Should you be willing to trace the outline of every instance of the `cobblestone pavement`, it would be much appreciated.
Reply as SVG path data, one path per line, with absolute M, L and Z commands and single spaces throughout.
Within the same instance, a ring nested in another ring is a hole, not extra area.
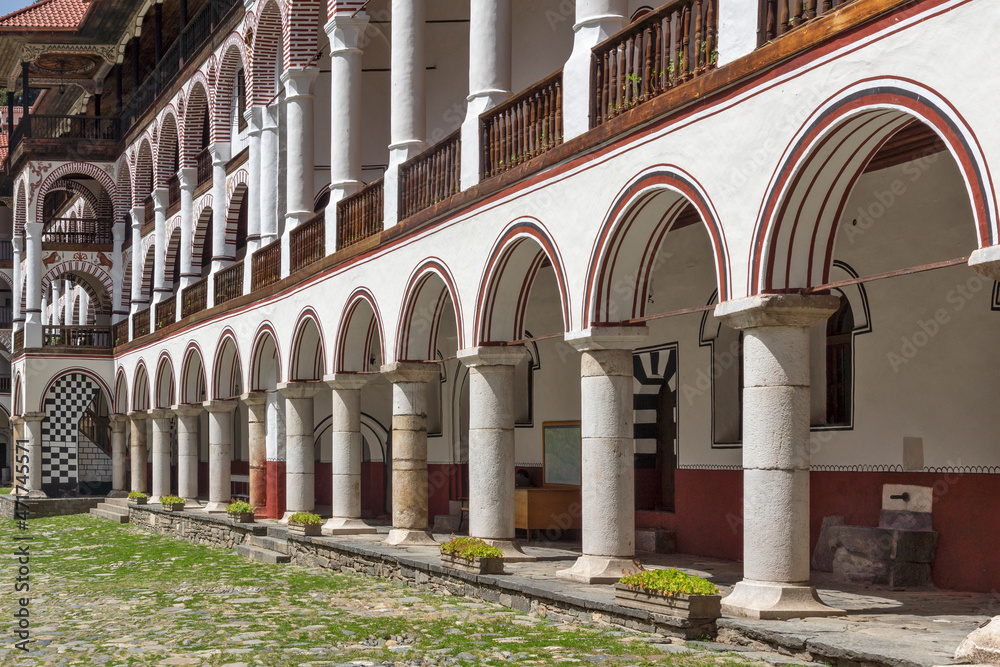
M 535 665 L 576 664 L 709 666 L 787 664 L 797 662 L 777 655 L 695 642 L 683 645 L 606 626 L 564 625 L 514 612 L 505 608 L 358 576 L 315 571 L 293 565 L 269 565 L 247 561 L 231 552 L 146 533 L 84 515 L 33 520 L 22 533 L 11 520 L 0 523 L 0 538 L 8 555 L 16 536 L 31 535 L 30 605 L 32 641 L 27 652 L 14 649 L 14 637 L 5 629 L 0 665 L 99 665 L 106 666 L 227 665 L 231 667 L 302 665 L 437 665 L 512 664 Z M 7 556 L 3 570 L 4 617 L 10 619 L 16 608 L 13 559 Z

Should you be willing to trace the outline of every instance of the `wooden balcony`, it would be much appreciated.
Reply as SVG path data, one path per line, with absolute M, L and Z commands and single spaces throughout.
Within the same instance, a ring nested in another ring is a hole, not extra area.
M 804 0 L 800 2 L 796 1 L 789 4 L 788 0 L 762 0 L 760 8 L 758 38 L 759 47 L 798 28 L 815 19 L 832 11 L 858 0 Z
M 54 346 L 80 348 L 107 348 L 111 346 L 111 328 L 104 326 L 44 326 L 43 331 L 43 346 L 48 347 Z
M 175 322 L 176 320 L 176 295 L 172 295 L 171 297 L 162 301 L 155 306 L 155 330 L 159 330 Z
M 0 378 L 0 394 L 11 394 L 11 376 L 4 376 Z
M 128 326 L 128 319 L 126 318 L 113 325 L 111 330 L 112 346 L 115 347 L 125 344 L 129 341 Z
M 206 183 L 210 183 L 213 177 L 212 156 L 210 151 L 206 148 L 201 151 L 196 157 L 197 179 L 196 187 L 201 186 Z
M 118 142 L 121 135 L 119 117 L 40 115 L 31 114 L 26 121 L 21 121 L 13 134 L 8 148 L 12 166 L 28 153 L 32 159 L 64 159 L 67 152 L 79 160 L 114 160 L 118 154 Z
M 290 242 L 290 270 L 294 272 L 311 264 L 323 258 L 325 254 L 325 213 L 320 214 L 291 231 L 289 236 Z
M 181 298 L 182 317 L 187 317 L 193 314 L 204 310 L 207 306 L 208 279 L 204 278 L 186 288 L 182 291 Z
M 24 346 L 24 331 L 25 330 L 21 329 L 14 332 L 13 339 L 13 346 L 15 352 L 23 350 Z
M 13 319 L 13 307 L 10 305 L 0 305 L 0 329 L 9 329 L 12 327 Z
M 13 248 L 11 240 L 0 240 L 0 268 L 12 268 L 13 258 Z
M 253 253 L 251 261 L 251 290 L 255 291 L 273 284 L 280 280 L 281 266 L 281 240 L 280 238 Z
M 615 117 L 715 68 L 717 63 L 717 0 L 674 0 L 638 20 L 593 49 L 592 65 L 593 95 L 590 116 L 590 127 L 596 127 Z
M 143 230 L 142 234 L 144 237 L 146 227 L 154 223 L 155 221 L 155 203 L 151 193 L 143 200 L 144 217 Z
M 243 295 L 244 271 L 244 262 L 240 261 L 216 273 L 214 277 L 214 302 L 216 306 L 236 298 Z
M 168 218 L 174 214 L 179 210 L 180 202 L 180 188 L 179 177 L 175 174 L 167 180 L 168 196 L 168 201 L 167 216 Z
M 382 231 L 384 218 L 384 184 L 383 179 L 378 179 L 356 193 L 339 201 L 337 207 L 337 251 L 345 248 Z
M 399 218 L 403 219 L 458 192 L 460 188 L 461 162 L 461 131 L 458 130 L 434 146 L 400 165 L 399 170 Z
M 45 222 L 42 239 L 43 244 L 80 245 L 113 245 L 113 220 L 109 219 L 87 218 L 51 218 Z
M 150 333 L 150 308 L 147 307 L 146 309 L 136 312 L 133 317 L 133 340 L 147 334 Z
M 484 180 L 510 169 L 550 150 L 563 142 L 562 106 L 562 71 L 560 70 L 480 116 L 480 144 L 481 148 L 480 173 Z

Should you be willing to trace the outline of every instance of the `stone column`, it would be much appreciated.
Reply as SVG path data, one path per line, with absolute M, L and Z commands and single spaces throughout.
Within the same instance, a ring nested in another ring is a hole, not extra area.
M 201 272 L 200 257 L 196 265 L 193 255 L 193 233 L 197 222 L 194 218 L 194 191 L 197 184 L 197 168 L 185 167 L 178 170 L 180 194 L 181 231 L 180 248 L 180 291 L 201 279 Z M 181 303 L 179 298 L 178 304 L 179 308 Z
M 49 290 L 43 290 L 42 293 L 41 300 L 42 326 L 51 325 L 52 321 L 52 315 L 53 315 L 49 309 L 49 304 L 50 300 L 49 296 L 50 292 Z
M 139 206 L 131 208 L 132 226 L 132 254 L 131 259 L 132 263 L 130 312 L 134 313 L 141 309 L 142 293 L 141 289 L 143 262 L 141 232 L 144 222 L 144 207 Z M 135 334 L 132 330 L 132 326 L 130 322 L 130 336 L 134 338 Z
M 646 338 L 648 330 L 642 327 L 593 327 L 584 331 L 565 334 L 567 342 L 581 352 L 582 521 L 582 554 L 572 567 L 557 573 L 560 578 L 591 584 L 616 582 L 626 570 L 634 567 L 634 480 L 633 373 L 632 350 Z
M 161 409 L 150 409 L 148 413 L 153 426 L 152 441 L 152 488 L 150 502 L 158 503 L 161 496 L 170 495 L 170 471 L 171 463 L 170 440 L 170 428 L 171 414 L 169 410 Z
M 43 229 L 43 223 L 28 222 L 24 224 L 25 234 L 25 242 L 27 254 L 26 270 L 27 274 L 25 282 L 26 302 L 24 337 L 24 347 L 28 349 L 41 347 L 42 337 L 41 284 L 42 275 L 41 240 Z
M 154 250 L 154 269 L 152 302 L 156 304 L 168 297 L 172 292 L 172 288 L 166 288 L 165 261 L 165 250 L 167 242 L 166 233 L 166 212 L 169 196 L 167 188 L 155 188 L 152 193 L 154 205 L 154 216 L 155 220 L 154 231 L 155 237 Z M 155 312 L 151 312 L 151 327 L 155 326 Z
M 215 400 L 203 402 L 209 414 L 209 501 L 204 510 L 211 513 L 225 513 L 231 497 L 232 428 L 232 412 L 238 406 L 235 400 Z
M 267 517 L 273 519 L 280 519 L 284 516 L 286 496 L 286 445 L 285 422 L 285 399 L 279 392 L 269 392 L 266 399 L 267 463 L 267 474 L 266 478 L 267 490 Z
M 278 238 L 278 222 L 277 215 L 279 162 L 278 157 L 279 144 L 278 129 L 278 102 L 268 107 L 262 107 L 262 126 L 260 142 L 260 171 L 261 185 L 259 189 L 260 205 L 260 247 L 266 246 Z
M 377 531 L 361 519 L 361 469 L 363 438 L 361 432 L 361 390 L 371 377 L 367 374 L 340 373 L 326 376 L 325 381 L 332 391 L 331 434 L 332 507 L 331 517 L 324 526 L 323 533 L 330 535 L 371 534 Z
M 287 204 L 285 231 L 290 230 L 313 217 L 314 181 L 314 102 L 313 85 L 319 74 L 319 67 L 294 67 L 285 71 L 280 78 L 286 91 L 287 161 L 286 200 Z M 337 106 L 344 103 L 341 99 Z
M 743 450 L 743 491 L 744 577 L 723 602 L 724 610 L 735 615 L 764 619 L 838 615 L 844 612 L 823 605 L 810 581 L 809 525 L 810 425 L 810 327 L 827 319 L 840 305 L 838 297 L 830 295 L 769 294 L 723 302 L 716 307 L 715 316 L 729 326 L 744 331 Z
M 624 0 L 576 0 L 573 50 L 563 69 L 563 107 L 564 137 L 567 141 L 589 130 L 589 120 L 592 78 L 591 74 L 592 48 L 626 26 L 628 3 Z
M 24 252 L 23 241 L 21 237 L 12 238 L 13 257 L 12 268 L 13 294 L 12 315 L 14 324 L 12 330 L 19 330 L 23 321 L 24 315 L 21 311 L 21 288 L 22 284 L 21 269 L 21 260 Z
M 398 166 L 426 149 L 426 99 L 424 43 L 425 15 L 425 0 L 392 0 L 390 91 L 390 130 L 389 163 L 384 179 L 384 227 L 388 228 L 398 223 Z
M 289 516 L 297 512 L 313 512 L 315 508 L 315 445 L 313 403 L 313 398 L 319 389 L 318 383 L 309 382 L 279 383 L 278 389 L 285 399 L 286 477 L 286 510 L 281 522 L 286 523 Z
M 254 506 L 256 514 L 260 516 L 267 516 L 267 458 L 266 454 L 267 426 L 266 421 L 267 397 L 265 392 L 253 392 L 242 395 L 241 400 L 247 405 L 248 411 L 249 476 L 249 503 Z
M 391 545 L 431 545 L 436 544 L 428 529 L 428 498 L 426 384 L 440 373 L 437 365 L 411 362 L 396 362 L 382 367 L 382 371 L 393 385 L 392 452 L 392 484 L 393 490 L 392 513 L 393 526 L 385 543 Z
M 212 169 L 213 177 L 211 190 L 213 197 L 213 213 L 212 217 L 213 233 L 213 240 L 211 272 L 215 273 L 231 264 L 235 259 L 227 244 L 226 225 L 227 212 L 226 207 L 227 192 L 226 183 L 226 164 L 230 158 L 230 144 L 226 142 L 218 142 L 207 147 L 212 159 Z
M 131 426 L 131 441 L 130 445 L 131 453 L 131 491 L 147 492 L 147 434 L 146 423 L 147 413 L 140 411 L 133 411 L 128 414 Z
M 511 91 L 511 59 L 512 39 L 511 0 L 484 0 L 470 4 L 469 57 L 469 90 L 467 114 L 462 126 L 461 157 L 461 187 L 465 189 L 480 182 L 480 115 L 508 98 Z
M 109 417 L 111 429 L 112 469 L 112 491 L 108 494 L 108 498 L 122 498 L 127 496 L 126 483 L 126 471 L 125 467 L 126 457 L 126 428 L 128 424 L 127 416 L 120 414 L 114 414 Z
M 45 414 L 40 412 L 31 412 L 23 414 L 24 438 L 28 440 L 27 448 L 28 458 L 27 492 L 28 497 L 33 497 L 43 498 L 48 496 L 42 490 L 42 468 L 43 464 L 42 447 L 42 422 L 45 418 Z
M 131 293 L 131 285 L 124 285 L 124 269 L 122 248 L 127 235 L 131 232 L 123 222 L 116 222 L 113 227 L 112 279 L 114 287 L 112 298 L 112 323 L 117 323 L 128 316 L 128 312 L 123 306 L 126 289 Z
M 60 310 L 61 292 L 58 280 L 53 280 L 50 284 L 51 293 L 52 313 L 50 320 L 50 324 L 53 326 L 59 326 L 63 320 Z
M 198 496 L 199 426 L 199 418 L 203 410 L 202 406 L 196 405 L 176 405 L 171 408 L 178 421 L 178 491 L 177 495 L 185 500 L 185 507 L 189 509 L 201 506 Z
M 23 476 L 26 485 L 28 476 L 24 474 L 23 463 L 19 462 L 19 457 L 28 452 L 23 451 L 19 451 L 19 441 L 24 439 L 24 419 L 17 415 L 13 415 L 9 418 L 11 429 L 12 464 L 11 469 L 12 488 L 11 495 L 22 495 L 27 492 L 20 480 Z M 18 262 L 15 256 L 15 265 Z
M 361 179 L 362 155 L 362 85 L 361 66 L 363 53 L 359 43 L 370 18 L 363 12 L 356 15 L 347 11 L 334 14 L 324 28 L 330 40 L 331 69 L 331 171 L 330 200 L 326 210 L 326 220 L 336 220 L 337 202 L 345 197 L 355 193 L 363 187 Z M 327 254 L 336 250 L 335 225 L 327 224 Z
M 516 364 L 525 356 L 525 347 L 494 346 L 459 350 L 458 357 L 469 369 L 469 534 L 502 549 L 506 560 L 527 560 L 515 538 L 514 493 L 515 489 L 514 426 L 514 372 Z

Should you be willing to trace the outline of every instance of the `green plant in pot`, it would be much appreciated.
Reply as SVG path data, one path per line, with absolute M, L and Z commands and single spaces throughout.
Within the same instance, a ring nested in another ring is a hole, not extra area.
M 677 617 L 713 620 L 721 616 L 721 596 L 717 587 L 707 579 L 671 568 L 646 570 L 637 562 L 636 569 L 625 573 L 616 586 L 616 602 L 621 605 L 665 614 Z
M 184 509 L 185 500 L 179 497 L 171 495 L 160 496 L 160 503 L 166 511 L 180 511 Z
M 502 550 L 476 537 L 453 536 L 450 540 L 440 545 L 439 550 L 442 556 L 442 564 L 457 570 L 479 574 L 503 574 L 503 554 Z
M 255 510 L 254 506 L 245 501 L 239 500 L 233 500 L 227 507 L 227 515 L 236 522 L 241 523 L 250 523 L 254 522 L 254 514 Z
M 133 504 L 140 505 L 146 505 L 148 501 L 149 496 L 143 492 L 137 491 L 131 491 L 128 495 L 128 501 Z
M 306 512 L 295 512 L 288 518 L 289 532 L 293 534 L 307 536 L 317 536 L 321 535 L 321 530 L 324 520 L 319 516 L 315 514 Z

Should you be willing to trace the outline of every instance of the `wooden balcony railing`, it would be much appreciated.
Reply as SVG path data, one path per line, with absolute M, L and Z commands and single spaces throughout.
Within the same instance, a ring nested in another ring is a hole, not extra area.
M 214 301 L 215 305 L 219 305 L 243 295 L 244 273 L 244 262 L 241 261 L 217 272 L 214 277 Z
M 791 0 L 762 0 L 759 15 L 758 46 L 762 46 L 767 43 L 818 17 L 837 9 L 856 0 Z
M 11 376 L 4 376 L 0 378 L 0 394 L 11 394 Z
M 717 0 L 674 0 L 642 18 L 594 48 L 592 62 L 592 101 L 590 115 L 590 127 L 595 127 L 681 84 L 698 77 L 715 68 L 717 63 Z
M 253 253 L 251 263 L 251 290 L 254 291 L 270 285 L 280 280 L 281 258 L 281 240 L 280 238 Z
M 207 307 L 208 278 L 205 278 L 189 286 L 182 291 L 181 299 L 182 317 L 187 317 L 203 310 Z
M 147 307 L 146 309 L 136 312 L 133 317 L 133 340 L 147 334 L 150 333 L 150 308 Z
M 13 259 L 13 248 L 11 240 L 0 240 L 0 262 L 11 262 Z
M 399 170 L 399 218 L 403 219 L 458 192 L 460 188 L 460 179 L 461 131 L 458 130 L 434 146 L 400 165 Z
M 44 326 L 43 331 L 43 346 L 58 346 L 98 348 L 106 348 L 111 346 L 111 331 L 109 327 L 103 326 Z
M 563 142 L 562 104 L 562 71 L 560 70 L 500 105 L 489 110 L 480 116 L 480 143 L 481 147 L 480 172 L 483 179 L 499 174 L 551 149 Z
M 155 221 L 155 203 L 151 193 L 150 195 L 145 198 L 143 202 L 144 216 L 143 228 Z
M 117 323 L 112 326 L 111 343 L 113 347 L 125 344 L 129 341 L 128 328 L 128 319 L 126 318 Z
M 21 329 L 14 332 L 13 339 L 13 346 L 15 351 L 23 350 L 24 346 L 24 331 L 25 330 Z
M 155 330 L 159 330 L 176 322 L 176 295 L 172 295 L 171 297 L 162 301 L 155 306 Z
M 168 209 L 171 209 L 180 203 L 180 188 L 179 177 L 175 174 L 169 178 L 167 182 L 168 190 Z
M 382 231 L 384 218 L 384 184 L 383 179 L 378 179 L 356 193 L 339 201 L 337 208 L 337 250 L 342 249 Z
M 289 236 L 290 242 L 290 270 L 294 272 L 319 260 L 325 255 L 325 215 L 323 212 L 291 231 Z
M 11 328 L 13 321 L 13 309 L 11 305 L 0 305 L 0 328 L 5 329 Z
M 31 114 L 29 137 L 36 139 L 54 139 L 103 141 L 116 141 L 120 139 L 120 124 L 117 117 L 76 116 L 64 116 Z
M 210 151 L 206 148 L 201 151 L 196 157 L 197 177 L 197 186 L 207 182 L 213 178 L 212 157 Z
M 54 243 L 80 245 L 113 245 L 113 221 L 109 219 L 79 218 L 56 218 L 45 221 L 42 243 Z

